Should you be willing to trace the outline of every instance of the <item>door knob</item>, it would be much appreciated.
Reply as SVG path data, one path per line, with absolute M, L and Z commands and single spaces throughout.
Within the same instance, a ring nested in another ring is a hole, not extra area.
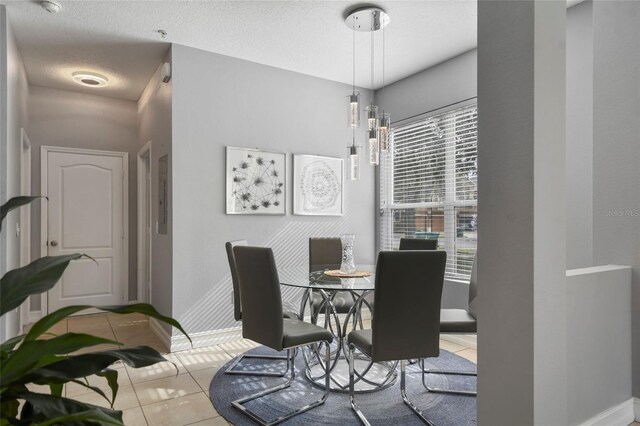
M 50 242 L 50 244 L 52 247 L 56 247 L 58 245 L 57 241 L 54 240 Z

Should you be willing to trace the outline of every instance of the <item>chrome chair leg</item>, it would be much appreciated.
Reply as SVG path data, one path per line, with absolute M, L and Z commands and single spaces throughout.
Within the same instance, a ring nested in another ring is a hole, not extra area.
M 426 374 L 454 375 L 465 376 L 473 376 L 477 377 L 477 373 L 473 372 L 449 371 L 445 370 L 429 369 L 424 369 L 424 360 L 421 360 L 422 380 L 423 385 L 428 392 L 435 393 L 448 394 L 468 396 L 477 396 L 477 392 L 473 391 L 457 390 L 450 390 L 437 388 L 433 387 L 429 387 L 426 382 Z
M 417 408 L 408 398 L 406 391 L 406 376 L 405 365 L 406 361 L 401 359 L 400 363 L 401 375 L 401 393 L 404 403 L 412 409 L 424 423 L 430 426 L 434 426 L 434 424 L 430 421 L 423 415 L 422 411 Z
M 354 355 L 355 349 L 354 345 L 350 345 L 349 348 L 349 385 L 350 401 L 351 407 L 363 425 L 370 426 L 370 424 L 362 412 L 357 405 L 355 398 L 355 386 Z
M 239 410 L 262 426 L 271 426 L 276 425 L 289 419 L 312 409 L 325 403 L 330 391 L 329 382 L 330 375 L 326 374 L 325 391 L 322 398 L 305 406 L 270 421 L 263 418 L 257 414 L 251 411 L 243 405 L 248 402 L 277 392 L 289 388 L 295 379 L 295 364 L 293 361 L 293 353 L 296 353 L 291 349 L 287 349 L 287 356 L 291 357 L 290 368 L 290 378 L 284 383 L 277 386 L 232 402 L 232 406 Z M 328 371 L 330 363 L 330 345 L 327 341 L 325 360 L 325 365 Z
M 288 354 L 284 356 L 280 355 L 266 355 L 244 354 L 239 357 L 225 370 L 225 374 L 236 375 L 262 376 L 277 377 L 284 377 L 287 373 L 289 369 L 292 358 Z M 263 371 L 235 370 L 235 367 L 244 359 L 253 359 L 276 360 L 286 360 L 286 366 L 283 372 Z

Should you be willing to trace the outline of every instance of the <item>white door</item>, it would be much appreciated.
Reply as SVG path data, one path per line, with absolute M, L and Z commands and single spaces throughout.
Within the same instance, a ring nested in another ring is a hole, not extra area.
M 49 255 L 59 255 L 75 253 L 87 254 L 94 259 L 83 259 L 71 262 L 59 282 L 48 294 L 48 307 L 49 313 L 64 306 L 81 304 L 102 305 L 125 303 L 125 291 L 128 287 L 125 252 L 126 244 L 125 232 L 126 212 L 126 154 L 116 153 L 106 155 L 85 150 L 81 153 L 67 152 L 57 152 L 50 148 L 45 151 L 47 164 L 48 228 L 47 250 Z

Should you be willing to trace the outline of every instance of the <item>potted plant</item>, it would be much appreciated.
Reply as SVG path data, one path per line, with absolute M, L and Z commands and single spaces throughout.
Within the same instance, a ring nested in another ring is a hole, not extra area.
M 102 344 L 123 345 L 116 341 L 82 333 L 69 333 L 54 335 L 46 333 L 52 326 L 71 315 L 92 308 L 119 314 L 140 313 L 167 323 L 186 333 L 176 320 L 162 315 L 149 304 L 132 304 L 134 305 L 93 307 L 86 305 L 65 307 L 45 316 L 32 325 L 28 332 L 9 339 L 0 344 L 0 426 L 17 425 L 123 425 L 122 412 L 112 409 L 118 391 L 117 370 L 108 368 L 113 364 L 120 361 L 134 368 L 144 367 L 167 360 L 155 349 L 143 346 L 76 354 L 78 350 Z M 87 256 L 80 254 L 49 256 L 38 259 L 23 267 L 8 271 L 0 280 L 0 317 L 20 306 L 29 296 L 43 293 L 54 287 L 71 261 Z M 65 383 L 77 383 L 104 397 L 109 402 L 111 409 L 73 400 L 62 395 Z M 39 197 L 14 197 L 1 207 L 0 231 L 5 217 L 11 210 L 30 203 Z M 86 376 L 98 375 L 108 382 L 110 397 L 98 387 L 89 385 Z M 27 388 L 29 384 L 50 386 L 50 393 L 38 393 Z

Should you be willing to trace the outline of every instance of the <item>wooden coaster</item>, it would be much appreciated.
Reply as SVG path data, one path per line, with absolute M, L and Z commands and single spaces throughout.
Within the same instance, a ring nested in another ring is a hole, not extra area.
M 357 278 L 368 277 L 372 275 L 372 273 L 371 272 L 363 271 L 356 271 L 352 273 L 347 274 L 343 273 L 339 270 L 326 270 L 328 271 L 324 271 L 324 274 L 328 276 L 334 277 L 345 278 Z

